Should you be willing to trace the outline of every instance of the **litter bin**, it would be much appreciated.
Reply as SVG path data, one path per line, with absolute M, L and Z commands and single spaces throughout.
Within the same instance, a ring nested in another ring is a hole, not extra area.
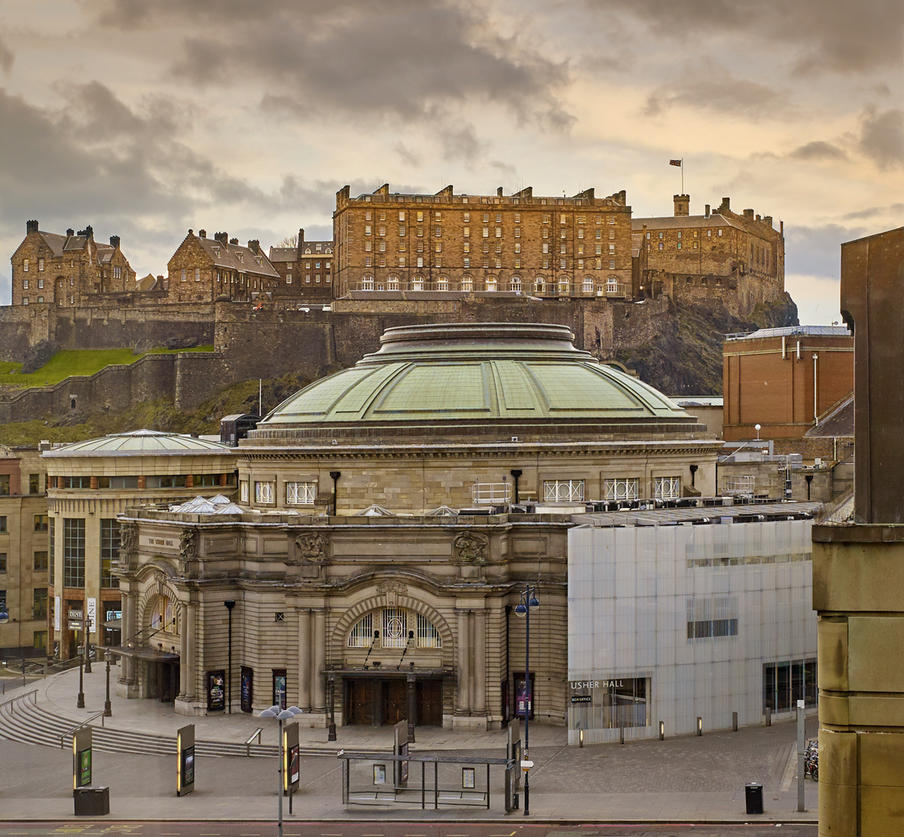
M 763 788 L 761 783 L 749 783 L 745 786 L 746 806 L 746 814 L 763 814 Z
M 79 816 L 97 816 L 109 814 L 109 788 L 105 786 L 97 787 L 88 786 L 74 789 L 74 815 Z

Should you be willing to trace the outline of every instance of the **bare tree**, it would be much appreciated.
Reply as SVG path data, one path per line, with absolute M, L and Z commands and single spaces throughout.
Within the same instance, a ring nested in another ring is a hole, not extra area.
M 286 237 L 276 246 L 285 247 L 298 247 L 298 233 Z

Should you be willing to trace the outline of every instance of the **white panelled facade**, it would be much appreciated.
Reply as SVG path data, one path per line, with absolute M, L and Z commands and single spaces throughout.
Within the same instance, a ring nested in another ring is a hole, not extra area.
M 729 522 L 716 517 L 707 525 L 579 526 L 568 533 L 568 711 L 569 741 L 576 744 L 581 729 L 587 743 L 658 736 L 660 720 L 667 735 L 693 733 L 700 717 L 705 730 L 731 728 L 735 711 L 740 725 L 761 724 L 766 705 L 774 715 L 793 710 L 798 698 L 816 707 L 816 615 L 812 608 L 811 520 L 769 520 L 753 522 Z

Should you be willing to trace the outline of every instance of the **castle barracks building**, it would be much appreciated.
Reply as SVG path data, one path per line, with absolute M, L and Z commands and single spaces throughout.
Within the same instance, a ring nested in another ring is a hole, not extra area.
M 306 240 L 303 227 L 299 232 L 296 246 L 285 246 L 271 247 L 269 253 L 270 262 L 280 275 L 282 282 L 275 291 L 276 296 L 296 298 L 306 302 L 321 303 L 329 303 L 333 297 L 332 280 L 333 242 L 323 240 L 317 241 Z
M 274 409 L 232 452 L 238 475 L 238 508 L 132 508 L 120 516 L 122 539 L 115 570 L 123 600 L 122 695 L 153 695 L 164 665 L 179 670 L 175 712 L 196 715 L 232 707 L 254 712 L 273 704 L 301 706 L 308 724 L 385 724 L 407 718 L 416 723 L 475 729 L 495 728 L 512 716 L 515 699 L 530 688 L 534 717 L 564 725 L 567 699 L 567 532 L 588 501 L 691 502 L 715 492 L 715 458 L 721 446 L 698 421 L 655 390 L 574 347 L 571 330 L 559 325 L 469 324 L 396 327 L 384 332 L 380 349 L 345 370 L 311 384 Z M 528 581 L 543 603 L 531 625 L 531 672 L 524 671 L 525 632 L 514 610 Z
M 23 305 L 45 303 L 69 307 L 87 304 L 99 295 L 136 291 L 136 275 L 121 249 L 119 236 L 110 236 L 110 244 L 95 242 L 93 229 L 90 225 L 77 233 L 72 229 L 67 229 L 65 235 L 41 231 L 37 219 L 26 222 L 26 237 L 11 257 L 12 271 L 12 305 Z

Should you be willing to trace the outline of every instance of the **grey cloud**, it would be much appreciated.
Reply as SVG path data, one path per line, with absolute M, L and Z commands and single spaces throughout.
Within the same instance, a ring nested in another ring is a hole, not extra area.
M 861 120 L 861 132 L 859 144 L 861 151 L 874 161 L 881 168 L 887 168 L 904 164 L 904 111 L 897 109 L 889 109 L 881 112 L 870 106 L 863 114 Z
M 13 52 L 5 43 L 1 38 L 0 40 L 0 67 L 6 74 L 11 70 L 15 57 Z
M 644 110 L 647 115 L 655 116 L 670 108 L 682 106 L 702 110 L 709 110 L 753 116 L 762 116 L 784 109 L 784 103 L 778 92 L 765 85 L 736 77 L 723 68 L 711 65 L 704 65 L 699 72 L 675 80 L 654 90 L 648 97 Z
M 904 202 L 896 202 L 886 206 L 876 206 L 850 212 L 841 217 L 846 220 L 869 220 L 877 217 L 895 214 L 899 215 L 904 213 Z
M 754 7 L 746 0 L 607 0 L 606 4 L 585 0 L 587 8 L 608 14 L 616 13 L 633 20 L 663 38 L 696 43 L 706 36 L 725 34 L 758 40 L 767 47 L 776 42 L 792 48 L 788 55 L 796 71 L 810 73 L 830 71 L 844 73 L 864 73 L 878 68 L 900 66 L 902 62 L 902 40 L 904 36 L 904 6 L 897 0 L 861 0 L 857 3 L 798 0 L 788 3 L 783 0 L 762 0 Z
M 869 232 L 863 227 L 854 225 L 827 224 L 822 226 L 796 226 L 792 224 L 785 226 L 786 252 L 786 272 L 790 274 L 802 274 L 822 276 L 838 276 L 840 261 L 840 244 L 861 237 Z
M 483 145 L 478 139 L 473 125 L 464 125 L 457 128 L 448 127 L 441 132 L 442 151 L 444 158 L 448 160 L 459 159 L 466 162 L 472 162 L 476 160 L 483 149 Z
M 399 141 L 392 148 L 405 164 L 412 167 L 416 167 L 420 165 L 421 161 L 420 155 L 408 147 L 403 142 Z
M 824 141 L 811 141 L 793 150 L 788 156 L 791 158 L 806 161 L 843 161 L 848 159 L 847 154 L 837 146 L 831 143 Z
M 174 78 L 219 88 L 249 78 L 266 86 L 265 106 L 317 114 L 337 111 L 358 118 L 428 120 L 435 108 L 468 102 L 484 102 L 512 111 L 518 118 L 538 121 L 556 130 L 566 130 L 572 120 L 558 102 L 557 92 L 569 79 L 568 64 L 549 59 L 514 38 L 497 37 L 486 10 L 474 4 L 442 0 L 415 4 L 405 0 L 380 0 L 363 4 L 352 0 L 336 0 L 330 3 L 300 3 L 283 0 L 263 4 L 239 0 L 190 2 L 160 0 L 143 9 L 132 3 L 109 4 L 100 15 L 100 23 L 128 28 L 137 22 L 164 27 L 170 32 L 182 24 L 190 34 L 181 41 L 181 52 L 170 69 Z

